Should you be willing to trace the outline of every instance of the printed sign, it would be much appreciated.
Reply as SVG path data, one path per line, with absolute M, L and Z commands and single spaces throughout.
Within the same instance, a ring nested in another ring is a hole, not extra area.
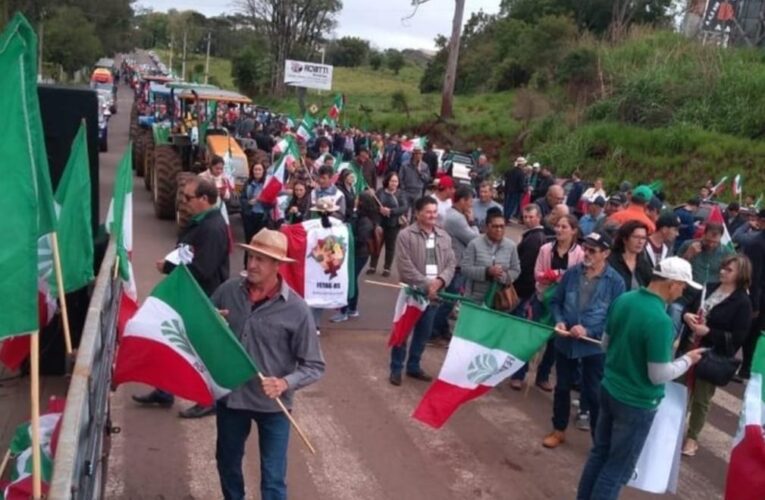
M 349 281 L 349 240 L 348 227 L 338 221 L 332 220 L 333 224 L 330 228 L 321 227 L 321 220 L 312 220 L 304 223 L 306 233 L 305 278 L 304 299 L 309 306 L 320 308 L 335 308 L 347 305 L 347 301 Z
M 292 86 L 303 87 L 324 90 L 331 90 L 332 86 L 332 80 L 333 66 L 329 65 L 307 62 L 292 60 L 287 59 L 285 63 L 285 84 Z

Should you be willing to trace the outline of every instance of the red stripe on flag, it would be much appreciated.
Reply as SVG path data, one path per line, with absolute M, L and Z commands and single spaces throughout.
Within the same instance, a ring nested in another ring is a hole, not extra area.
M 17 371 L 29 356 L 31 347 L 29 335 L 21 335 L 5 339 L 0 345 L 0 362 L 11 371 Z M 49 304 L 48 297 L 43 291 L 38 291 L 38 319 L 40 330 L 48 325 L 53 319 L 55 312 L 55 300 Z
M 307 241 L 307 235 L 303 224 L 294 224 L 290 225 L 282 225 L 279 230 L 287 237 L 288 243 L 288 257 L 293 259 L 297 262 L 290 264 L 282 264 L 279 268 L 279 272 L 282 277 L 292 289 L 302 297 L 305 295 L 305 257 Z
M 412 330 L 424 312 L 424 311 L 416 307 L 415 307 L 406 304 L 404 312 L 397 322 L 393 323 L 388 344 L 389 347 L 397 347 L 405 344 Z
M 454 413 L 461 405 L 486 393 L 487 393 L 492 387 L 480 385 L 474 389 L 466 389 L 437 379 L 429 388 L 412 415 L 413 418 L 436 429 L 441 428 L 444 424 Z
M 258 200 L 262 203 L 269 205 L 272 205 L 276 203 L 277 198 L 283 187 L 282 181 L 278 178 L 279 174 L 278 171 L 275 175 L 269 178 L 259 196 Z
M 123 290 L 119 306 L 117 325 L 118 339 L 121 339 L 126 323 L 134 316 L 138 309 L 138 304 Z
M 725 500 L 760 500 L 765 497 L 765 441 L 761 425 L 747 425 L 744 430 L 744 436 L 740 443 L 733 448 L 730 459 L 726 481 Z
M 126 382 L 140 382 L 206 406 L 211 406 L 215 401 L 206 382 L 194 366 L 188 363 L 186 359 L 165 344 L 159 343 L 145 338 L 128 335 L 123 337 L 120 343 L 114 370 L 113 383 L 115 387 Z

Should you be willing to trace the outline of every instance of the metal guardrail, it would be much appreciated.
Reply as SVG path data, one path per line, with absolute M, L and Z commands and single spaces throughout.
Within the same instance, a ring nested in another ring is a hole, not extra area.
M 68 391 L 54 463 L 53 476 L 47 498 L 54 500 L 89 500 L 102 498 L 106 480 L 111 430 L 109 397 L 111 388 L 112 367 L 116 345 L 116 331 L 119 301 L 122 292 L 120 280 L 114 278 L 113 271 L 116 255 L 116 246 L 113 240 L 108 245 L 93 291 Z

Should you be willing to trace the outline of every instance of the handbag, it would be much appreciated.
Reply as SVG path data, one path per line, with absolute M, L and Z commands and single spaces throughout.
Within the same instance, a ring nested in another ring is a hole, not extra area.
M 730 333 L 725 331 L 726 354 L 721 354 L 711 350 L 706 352 L 694 368 L 695 376 L 700 379 L 719 387 L 725 386 L 731 381 L 741 364 L 741 360 L 735 358 L 727 355 L 729 351 L 728 345 L 730 340 Z
M 492 308 L 498 311 L 507 312 L 511 312 L 517 307 L 520 302 L 520 298 L 517 293 L 513 285 L 511 284 L 505 286 L 497 287 L 493 297 Z

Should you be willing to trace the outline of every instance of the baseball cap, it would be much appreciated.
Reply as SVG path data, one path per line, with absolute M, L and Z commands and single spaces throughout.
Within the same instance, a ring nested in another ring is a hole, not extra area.
M 678 217 L 674 213 L 670 212 L 665 212 L 660 215 L 657 221 L 656 225 L 657 229 L 665 227 L 680 227 L 681 223 Z
M 683 282 L 695 289 L 700 290 L 704 287 L 693 280 L 691 264 L 687 261 L 679 257 L 670 257 L 661 261 L 658 266 L 653 272 L 653 275 L 671 280 Z
M 654 196 L 653 192 L 649 186 L 641 185 L 634 189 L 632 193 L 632 199 L 637 201 L 641 201 L 647 203 L 652 200 Z
M 608 202 L 614 204 L 623 205 L 626 201 L 626 199 L 623 194 L 619 193 L 615 193 L 608 198 Z
M 517 166 L 524 166 L 527 164 L 527 160 L 522 156 L 518 156 L 520 157 L 517 157 L 514 163 Z
M 535 169 L 540 169 L 541 167 L 540 163 L 538 162 L 536 162 L 531 166 Z
M 438 189 L 439 191 L 444 190 L 450 188 L 454 188 L 455 186 L 454 182 L 452 177 L 448 176 L 442 176 L 437 179 L 438 183 Z
M 603 207 L 606 205 L 606 201 L 602 196 L 598 196 L 592 203 L 601 207 Z
M 619 187 L 619 191 L 623 193 L 630 191 L 632 188 L 632 184 L 628 181 L 622 181 Z
M 607 233 L 599 232 L 593 232 L 584 237 L 584 243 L 605 250 L 611 249 L 612 244 L 612 240 Z
M 650 208 L 656 211 L 660 211 L 663 207 L 663 202 L 658 198 L 659 197 L 653 196 L 650 201 L 648 205 L 649 207 Z

